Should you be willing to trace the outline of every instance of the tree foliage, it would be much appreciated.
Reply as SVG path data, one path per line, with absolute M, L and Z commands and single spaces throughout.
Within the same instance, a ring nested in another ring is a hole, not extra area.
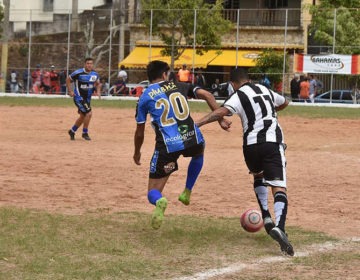
M 319 5 L 310 7 L 310 12 L 312 15 L 312 21 L 310 27 L 310 31 L 313 35 L 315 41 L 320 45 L 326 45 L 332 48 L 334 41 L 334 20 L 336 20 L 335 37 L 335 45 L 334 52 L 338 54 L 360 54 L 360 30 L 359 26 L 360 20 L 360 0 L 322 0 Z M 344 75 L 343 78 L 347 80 L 352 88 L 359 88 L 360 84 L 360 75 Z M 336 19 L 335 16 L 335 8 L 336 10 Z
M 283 74 L 283 61 L 284 57 L 283 53 L 276 51 L 272 49 L 265 49 L 261 55 L 256 60 L 256 66 L 252 68 L 250 72 L 254 73 L 256 80 L 260 78 L 261 74 L 266 74 L 269 76 L 272 85 L 276 85 L 282 81 Z M 288 70 L 288 63 L 286 63 L 285 68 L 285 72 L 289 71 Z M 286 58 L 286 62 L 289 60 Z
M 321 45 L 331 46 L 332 48 L 334 41 L 334 20 L 336 20 L 335 45 L 335 53 L 344 54 L 360 54 L 360 31 L 359 27 L 360 19 L 360 0 L 322 0 L 319 5 L 311 6 L 310 11 L 312 15 L 312 21 L 310 27 L 310 31 L 317 43 Z M 335 8 L 336 10 L 336 19 L 335 16 Z
M 142 0 L 142 8 L 144 23 L 149 29 L 151 25 L 153 35 L 157 35 L 165 45 L 162 54 L 166 56 L 171 56 L 172 60 L 171 64 L 172 68 L 175 60 L 179 58 L 184 51 L 186 47 L 192 47 L 195 39 L 196 51 L 198 55 L 211 49 L 219 49 L 221 46 L 221 35 L 229 31 L 232 26 L 231 22 L 224 19 L 222 12 L 223 11 L 222 0 L 217 0 L 215 4 L 208 4 L 201 0 Z M 195 9 L 196 11 L 196 33 L 194 37 L 194 27 Z

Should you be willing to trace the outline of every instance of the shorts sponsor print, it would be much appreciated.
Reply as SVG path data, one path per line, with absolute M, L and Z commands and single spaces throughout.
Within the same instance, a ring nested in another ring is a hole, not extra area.
M 180 156 L 188 157 L 192 157 L 200 155 L 204 152 L 205 142 L 195 145 L 181 151 L 169 153 L 166 150 L 166 148 L 159 150 L 155 150 L 153 154 L 152 158 L 150 162 L 150 168 L 149 177 L 154 179 L 168 176 L 172 173 L 178 170 L 178 166 L 177 161 Z

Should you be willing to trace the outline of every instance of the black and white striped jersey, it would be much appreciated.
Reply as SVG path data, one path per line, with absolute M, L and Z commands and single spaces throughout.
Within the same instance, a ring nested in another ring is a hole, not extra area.
M 277 114 L 275 108 L 285 103 L 285 99 L 284 97 L 260 84 L 245 83 L 240 89 L 235 92 L 225 100 L 223 106 L 229 110 L 233 114 L 238 114 L 242 121 L 243 131 L 244 145 L 250 145 L 268 142 L 283 143 L 283 134 L 277 119 Z

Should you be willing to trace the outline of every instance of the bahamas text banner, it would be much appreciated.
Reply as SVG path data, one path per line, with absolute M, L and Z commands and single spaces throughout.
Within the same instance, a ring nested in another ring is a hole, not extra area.
M 353 75 L 360 74 L 360 55 L 345 55 L 337 54 L 315 55 L 295 54 L 294 59 L 294 72 L 307 73 L 313 73 L 346 74 Z

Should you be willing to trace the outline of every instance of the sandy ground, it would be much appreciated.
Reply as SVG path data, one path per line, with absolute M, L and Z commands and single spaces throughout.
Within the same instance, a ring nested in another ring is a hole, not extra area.
M 138 211 L 151 212 L 153 208 L 147 201 L 147 178 L 149 163 L 154 144 L 154 134 L 150 126 L 147 126 L 141 166 L 136 166 L 133 162 L 133 136 L 135 125 L 133 110 L 126 110 L 94 108 L 93 118 L 89 133 L 93 140 L 88 143 L 78 135 L 76 141 L 70 141 L 67 132 L 77 116 L 75 108 L 25 107 L 14 107 L 0 106 L 0 206 L 13 206 L 73 214 L 99 210 L 118 211 Z M 326 232 L 334 236 L 346 238 L 360 236 L 360 191 L 359 187 L 360 175 L 360 125 L 358 120 L 312 119 L 279 116 L 283 128 L 287 145 L 289 211 L 288 216 L 288 225 L 294 225 L 309 229 Z M 252 187 L 252 180 L 243 161 L 241 124 L 237 117 L 232 117 L 233 127 L 230 133 L 221 130 L 217 124 L 210 124 L 202 129 L 207 142 L 204 167 L 193 193 L 191 205 L 186 207 L 177 201 L 178 194 L 183 190 L 188 159 L 180 158 L 179 163 L 180 170 L 171 176 L 164 192 L 169 200 L 167 213 L 222 216 L 240 216 L 243 211 L 251 207 L 258 207 Z M 204 114 L 193 114 L 194 120 Z

